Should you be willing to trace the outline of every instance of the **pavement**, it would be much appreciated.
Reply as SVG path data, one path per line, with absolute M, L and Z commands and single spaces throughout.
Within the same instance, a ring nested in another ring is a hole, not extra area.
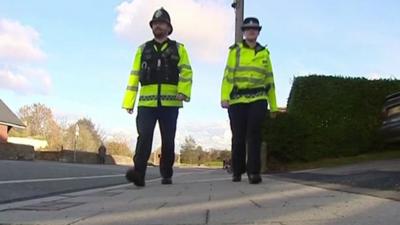
M 342 182 L 336 177 L 355 177 L 354 174 L 370 171 L 391 172 L 400 171 L 400 161 L 382 161 L 375 164 L 362 164 L 357 166 L 303 171 L 289 174 L 263 175 L 263 183 L 256 185 L 249 184 L 247 178 L 243 176 L 242 182 L 235 183 L 231 182 L 231 176 L 222 170 L 207 170 L 195 172 L 181 172 L 174 174 L 173 185 L 161 185 L 159 178 L 147 180 L 145 188 L 139 188 L 129 184 L 65 194 L 49 197 L 0 205 L 0 225 L 32 225 L 36 224 L 61 225 L 100 225 L 104 224 L 127 225 L 197 225 L 220 224 L 224 225 L 253 224 L 280 225 L 329 225 L 338 224 L 361 225 L 400 225 L 400 211 L 399 192 L 395 185 L 390 188 L 386 184 L 381 190 L 375 186 L 354 186 L 355 190 L 350 191 L 352 182 Z M 380 179 L 374 180 L 375 173 L 372 177 L 364 176 L 360 179 L 369 179 L 373 183 L 380 183 Z M 391 196 L 381 196 L 373 193 L 381 191 L 392 192 Z M 335 179 L 321 179 L 321 176 L 331 177 L 335 175 Z

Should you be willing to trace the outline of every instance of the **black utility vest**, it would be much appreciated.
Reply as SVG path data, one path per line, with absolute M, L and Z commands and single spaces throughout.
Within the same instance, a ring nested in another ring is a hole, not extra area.
M 168 44 L 167 48 L 162 51 L 157 51 L 154 47 L 154 40 L 145 43 L 145 45 L 142 51 L 141 64 L 140 75 L 140 79 L 141 85 L 156 84 L 172 84 L 177 85 L 179 80 L 179 74 L 178 63 L 180 59 L 178 51 L 178 47 L 176 41 L 168 40 Z

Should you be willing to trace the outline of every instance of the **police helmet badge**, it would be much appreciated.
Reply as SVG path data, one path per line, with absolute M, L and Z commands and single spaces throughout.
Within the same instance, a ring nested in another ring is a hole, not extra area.
M 163 13 L 161 9 L 157 10 L 155 14 L 155 18 L 157 18 L 161 17 Z

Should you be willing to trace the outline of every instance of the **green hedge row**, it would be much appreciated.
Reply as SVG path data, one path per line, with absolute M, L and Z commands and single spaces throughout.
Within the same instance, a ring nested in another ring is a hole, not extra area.
M 382 121 L 381 111 L 385 96 L 394 92 L 400 91 L 400 80 L 370 80 L 363 78 L 357 78 L 330 76 L 311 75 L 304 77 L 295 77 L 287 104 L 287 113 L 279 114 L 276 119 L 267 119 L 265 125 L 265 133 L 264 137 L 268 144 L 268 159 L 281 162 L 306 161 L 313 161 L 321 158 L 347 156 L 378 150 L 381 145 L 381 141 L 377 133 Z

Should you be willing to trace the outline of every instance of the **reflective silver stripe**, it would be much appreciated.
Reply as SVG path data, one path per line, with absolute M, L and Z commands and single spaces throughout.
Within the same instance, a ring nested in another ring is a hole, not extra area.
M 231 73 L 235 72 L 235 69 L 228 66 L 226 66 L 225 69 L 226 70 L 229 72 L 233 72 Z
M 162 46 L 161 51 L 164 51 L 168 46 L 168 42 L 167 42 Z M 155 44 L 154 46 L 156 51 L 157 51 L 157 48 Z
M 161 100 L 172 101 L 177 101 L 176 96 L 177 95 L 162 95 L 160 96 Z
M 233 96 L 232 100 L 233 99 L 237 99 L 241 97 L 250 98 L 254 98 L 262 96 L 267 96 L 267 94 L 265 91 L 261 91 L 253 94 L 247 94 L 239 95 L 241 94 Z
M 239 67 L 240 57 L 240 51 L 241 49 L 239 45 L 237 45 L 236 50 L 236 59 L 235 68 L 238 68 Z
M 189 65 L 183 64 L 178 66 L 181 71 L 183 69 L 192 70 L 191 66 Z
M 235 68 L 233 72 L 233 81 L 234 85 L 236 85 L 235 74 L 236 70 L 239 66 L 240 60 L 240 52 L 241 48 L 240 48 L 239 44 L 237 44 L 236 49 L 236 57 Z
M 139 101 L 152 101 L 157 100 L 157 96 L 155 95 L 152 95 L 148 96 L 141 96 L 139 97 Z
M 236 71 L 241 72 L 250 72 L 252 71 L 264 74 L 267 74 L 267 70 L 262 68 L 251 66 L 240 66 L 236 68 Z
M 234 82 L 233 78 L 226 77 L 225 80 L 229 83 L 233 83 Z
M 127 86 L 126 90 L 134 91 L 138 91 L 138 86 Z
M 137 76 L 139 76 L 139 71 L 135 70 L 131 70 L 130 75 Z
M 264 79 L 258 78 L 242 77 L 237 77 L 236 76 L 235 81 L 240 82 L 248 82 L 254 84 L 262 84 L 266 81 Z
M 192 82 L 192 79 L 190 78 L 179 77 L 179 81 L 182 82 Z
M 140 96 L 139 99 L 141 101 L 154 101 L 158 99 L 158 96 L 156 95 L 152 95 L 148 96 Z M 168 101 L 179 101 L 176 99 L 176 95 L 161 95 L 160 98 L 161 100 Z

